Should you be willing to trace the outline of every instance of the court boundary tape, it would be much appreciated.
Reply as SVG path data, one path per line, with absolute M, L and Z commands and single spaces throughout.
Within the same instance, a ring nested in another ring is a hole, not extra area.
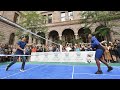
M 6 76 L 7 77 L 0 78 L 3 79 L 4 79 L 18 74 L 23 73 L 30 70 L 38 67 L 42 65 L 38 65 L 39 66 L 36 66 L 26 70 L 23 72 L 14 73 L 14 74 Z M 45 64 L 41 64 L 43 65 Z

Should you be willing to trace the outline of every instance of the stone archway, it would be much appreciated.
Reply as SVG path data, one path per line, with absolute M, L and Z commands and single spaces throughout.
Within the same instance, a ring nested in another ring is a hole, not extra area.
M 65 29 L 62 33 L 62 40 L 67 42 L 68 43 L 73 43 L 73 41 L 75 38 L 74 31 L 71 29 Z
M 97 32 L 98 30 L 101 30 L 101 31 L 99 31 L 100 32 L 95 35 L 100 42 L 104 40 L 108 40 L 108 41 L 111 41 L 111 37 L 110 37 L 110 29 L 105 26 L 101 25 L 100 26 L 96 27 L 95 32 Z M 106 28 L 107 30 L 105 32 L 107 31 L 106 35 L 105 36 L 103 36 L 100 33 L 103 33 L 103 31 L 106 29 L 101 30 L 102 28 Z M 102 32 L 101 31 L 102 31 Z
M 36 34 L 40 36 L 44 38 L 40 38 L 38 37 L 36 40 L 36 44 L 44 44 L 45 46 L 45 39 L 42 39 L 45 38 L 45 33 L 43 32 L 39 32 Z
M 54 42 L 57 42 L 59 39 L 59 35 L 57 31 L 54 30 L 50 32 L 48 36 L 48 39 Z M 50 43 L 49 41 L 48 43 Z
M 88 34 L 92 33 L 90 32 L 92 31 L 88 28 L 85 28 L 83 27 L 79 29 L 78 32 L 79 39 L 81 39 L 83 43 L 88 43 Z

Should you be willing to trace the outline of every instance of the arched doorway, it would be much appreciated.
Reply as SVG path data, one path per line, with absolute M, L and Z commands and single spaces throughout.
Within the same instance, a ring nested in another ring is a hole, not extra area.
M 95 30 L 95 35 L 100 42 L 104 40 L 111 41 L 110 33 L 110 29 L 105 26 L 101 25 L 102 26 L 98 26 Z
M 54 30 L 50 32 L 49 35 L 49 40 L 50 40 L 57 43 L 59 39 L 59 35 L 57 31 Z M 47 43 L 52 43 L 50 42 L 49 42 Z
M 9 41 L 9 45 L 13 45 L 15 40 L 15 35 L 16 34 L 12 33 L 10 35 Z
M 80 28 L 78 32 L 79 39 L 81 39 L 83 43 L 88 43 L 88 34 L 92 33 L 90 32 L 92 31 L 88 28 L 83 28 L 85 27 L 81 28 Z
M 71 29 L 65 29 L 62 33 L 62 40 L 66 42 L 67 43 L 74 43 L 75 38 L 74 31 Z
M 36 44 L 42 44 L 43 45 L 44 44 L 45 46 L 45 39 L 42 39 L 45 38 L 45 33 L 43 32 L 39 32 L 36 34 L 42 37 L 44 38 L 39 38 L 40 37 L 36 38 Z

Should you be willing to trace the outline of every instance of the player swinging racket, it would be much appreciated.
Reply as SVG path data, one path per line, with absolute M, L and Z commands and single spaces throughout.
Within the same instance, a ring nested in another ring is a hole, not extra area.
M 114 69 L 112 67 L 108 65 L 106 61 L 101 59 L 102 56 L 104 52 L 104 49 L 102 45 L 97 39 L 94 35 L 93 37 L 91 33 L 90 35 L 89 33 L 88 38 L 91 42 L 91 46 L 92 48 L 96 48 L 95 58 L 98 69 L 98 71 L 94 74 L 102 74 L 103 73 L 100 66 L 100 61 L 105 64 L 108 68 L 107 72 L 108 71 L 109 72 Z
M 21 41 L 18 41 L 17 45 L 17 49 L 15 53 L 15 55 L 24 55 L 25 49 L 24 49 L 27 43 L 28 37 L 24 35 L 21 37 Z M 14 56 L 13 59 L 13 61 L 6 67 L 6 71 L 14 64 L 15 64 L 17 60 L 19 57 L 19 56 L 18 56 Z M 21 57 L 22 59 L 22 65 L 20 71 L 23 72 L 24 72 L 24 69 L 26 58 L 25 56 L 20 56 Z

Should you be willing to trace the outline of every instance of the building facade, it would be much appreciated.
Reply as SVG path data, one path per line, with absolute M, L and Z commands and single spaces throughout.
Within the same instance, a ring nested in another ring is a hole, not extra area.
M 0 32 L 3 36 L 2 38 L 1 36 L 0 43 L 12 45 L 16 43 L 18 38 L 17 39 L 17 35 L 16 37 L 15 34 L 16 30 L 18 29 L 2 21 L 0 21 Z M 0 15 L 16 23 L 18 23 L 19 19 L 20 13 L 19 11 L 0 11 Z
M 79 15 L 84 12 L 82 11 L 40 11 L 39 14 L 40 12 L 43 16 L 47 16 L 48 17 L 46 21 L 46 26 L 48 27 L 48 31 L 47 35 L 44 36 L 49 40 L 54 41 L 54 42 L 60 40 L 64 41 L 68 43 L 69 43 L 73 42 L 70 40 L 76 40 L 80 38 L 82 38 L 82 41 L 85 43 L 89 42 L 88 41 L 87 36 L 88 35 L 84 33 L 84 23 L 80 23 L 80 20 L 82 20 L 82 17 Z M 101 27 L 100 23 L 96 23 L 90 27 L 88 31 L 90 32 L 88 33 L 91 33 L 95 31 L 99 28 Z M 116 39 L 120 39 L 119 35 L 116 35 L 112 33 L 109 33 L 109 38 L 107 38 L 111 41 L 114 41 Z M 120 27 L 113 27 L 113 31 L 114 30 L 120 33 Z M 40 40 L 36 40 L 34 39 L 32 43 L 40 44 Z M 99 37 L 100 41 L 101 40 L 105 39 L 105 37 Z M 46 41 L 46 44 L 50 44 L 51 43 Z M 120 21 L 120 20 L 117 20 L 117 22 L 118 24 Z M 41 32 L 36 32 L 36 34 L 38 34 Z M 116 22 L 116 21 L 112 21 L 112 22 Z M 31 44 L 31 41 L 30 42 Z
M 40 12 L 43 16 L 47 16 L 48 17 L 45 22 L 46 22 L 46 26 L 48 27 L 48 31 L 47 34 L 45 34 L 41 32 L 36 32 L 36 34 L 40 35 L 46 38 L 46 40 L 41 39 L 32 38 L 30 34 L 29 39 L 29 44 L 33 43 L 40 44 L 51 44 L 51 42 L 47 41 L 47 40 L 51 40 L 51 41 L 55 42 L 60 40 L 66 43 L 70 43 L 73 41 L 71 40 L 76 40 L 80 38 L 81 38 L 84 43 L 88 43 L 87 34 L 84 33 L 84 23 L 80 23 L 80 22 L 82 19 L 83 18 L 79 15 L 84 12 L 82 11 L 38 11 L 39 14 Z M 1 31 L 5 38 L 0 40 L 1 43 L 15 44 L 18 39 L 16 35 L 15 37 L 15 33 L 18 28 L 16 28 L 8 24 L 1 21 L 0 22 L 0 33 Z M 19 18 L 21 14 L 21 12 L 17 11 L 0 11 L 0 15 L 1 15 L 6 18 L 16 23 L 19 23 Z M 96 23 L 89 28 L 88 32 L 91 33 L 95 31 L 100 27 L 100 23 Z M 110 41 L 114 41 L 116 39 L 120 39 L 119 35 L 116 35 L 112 33 L 109 33 L 109 39 Z M 120 26 L 115 26 L 117 27 L 113 27 L 112 29 L 120 33 Z M 115 22 L 120 23 L 120 20 L 115 20 L 111 22 Z M 105 37 L 100 37 L 100 39 L 105 39 Z

